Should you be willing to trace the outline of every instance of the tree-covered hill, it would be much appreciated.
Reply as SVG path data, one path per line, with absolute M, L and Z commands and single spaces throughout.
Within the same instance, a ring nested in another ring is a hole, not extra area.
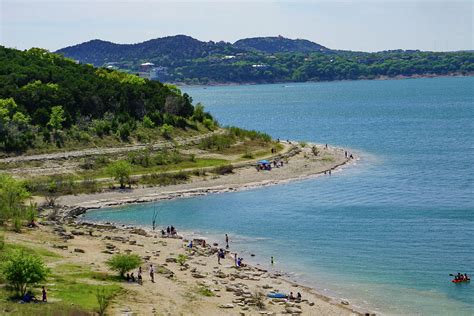
M 141 43 L 133 44 L 117 44 L 96 39 L 73 46 L 64 48 L 56 52 L 84 63 L 90 63 L 96 66 L 102 66 L 109 62 L 130 62 L 136 66 L 143 61 L 152 60 L 164 65 L 179 65 L 189 59 L 195 59 L 208 57 L 210 55 L 220 55 L 240 53 L 244 51 L 235 48 L 229 43 L 221 42 L 217 43 L 211 42 L 203 42 L 188 36 L 182 35 L 177 35 L 149 40 Z
M 370 79 L 385 77 L 400 77 L 454 75 L 470 75 L 474 73 L 474 52 L 431 52 L 395 50 L 372 53 L 332 50 L 313 42 L 299 39 L 295 40 L 281 37 L 263 37 L 243 39 L 232 44 L 224 42 L 203 42 L 183 35 L 155 39 L 138 44 L 122 45 L 96 40 L 59 50 L 58 52 L 68 57 L 98 66 L 107 66 L 131 73 L 140 72 L 142 63 L 152 63 L 151 77 L 166 82 L 190 84 L 239 83 L 263 83 Z
M 84 64 L 78 64 L 73 60 L 36 48 L 25 51 L 10 49 L 0 46 L 0 151 L 19 151 L 34 147 L 47 146 L 51 144 L 62 146 L 64 142 L 72 138 L 87 142 L 91 137 L 113 135 L 125 141 L 139 126 L 157 127 L 164 126 L 169 130 L 172 126 L 183 128 L 196 121 L 212 120 L 207 122 L 208 127 L 213 124 L 212 117 L 203 111 L 202 106 L 194 108 L 190 97 L 172 86 L 167 86 L 157 81 L 146 80 L 137 76 Z
M 327 52 L 331 50 L 319 44 L 303 39 L 295 39 L 295 40 L 282 37 L 281 35 L 277 37 L 259 37 L 242 39 L 235 42 L 232 46 L 248 51 L 254 51 L 266 53 L 271 54 L 279 53 L 296 52 L 304 53 L 317 52 Z

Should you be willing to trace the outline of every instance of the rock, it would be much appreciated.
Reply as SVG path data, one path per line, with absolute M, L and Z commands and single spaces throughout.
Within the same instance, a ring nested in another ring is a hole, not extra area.
M 316 304 L 313 302 L 308 302 L 309 307 L 310 306 L 314 306 Z
M 273 287 L 267 284 L 266 284 L 261 287 L 264 289 L 270 289 Z
M 129 243 L 131 245 L 136 245 L 137 243 L 138 242 L 134 240 L 130 240 Z
M 301 310 L 295 307 L 286 307 L 285 310 L 287 313 L 292 314 L 301 314 L 302 312 Z
M 206 276 L 200 273 L 192 273 L 192 276 L 195 278 L 205 278 Z
M 341 299 L 341 304 L 345 305 L 349 305 L 350 304 L 349 301 L 343 299 L 342 301 Z
M 166 258 L 165 261 L 165 262 L 170 263 L 176 263 L 177 261 L 177 259 L 172 257 L 168 257 L 170 258 Z
M 79 248 L 75 248 L 74 251 L 74 252 L 79 253 L 85 253 L 85 251 L 84 250 Z
M 68 248 L 68 246 L 66 245 L 53 245 L 53 248 L 61 249 L 63 250 L 67 250 Z
M 71 233 L 73 235 L 84 235 L 84 232 L 82 231 L 72 230 Z
M 105 250 L 103 251 L 102 252 L 102 253 L 109 254 L 114 254 L 114 252 L 110 250 Z
M 219 305 L 220 309 L 221 308 L 229 309 L 234 308 L 234 305 L 230 303 L 226 304 Z

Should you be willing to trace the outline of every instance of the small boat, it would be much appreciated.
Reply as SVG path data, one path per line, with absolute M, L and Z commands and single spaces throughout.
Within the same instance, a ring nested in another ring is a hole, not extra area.
M 468 279 L 453 279 L 452 282 L 455 283 L 462 283 L 466 282 L 464 283 L 470 282 L 470 281 L 469 277 Z

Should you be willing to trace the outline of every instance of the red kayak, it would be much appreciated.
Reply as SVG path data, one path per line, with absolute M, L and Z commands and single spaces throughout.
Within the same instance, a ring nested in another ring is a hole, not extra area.
M 470 279 L 453 279 L 452 281 L 453 283 L 457 283 L 470 282 Z

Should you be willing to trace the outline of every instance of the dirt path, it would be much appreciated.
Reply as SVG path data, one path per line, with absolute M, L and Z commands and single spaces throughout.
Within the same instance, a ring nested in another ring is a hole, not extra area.
M 138 144 L 134 145 L 108 148 L 92 148 L 74 151 L 59 152 L 47 154 L 29 155 L 25 155 L 0 159 L 0 163 L 7 163 L 31 161 L 41 161 L 56 160 L 82 157 L 98 155 L 122 153 L 125 152 L 135 151 L 148 148 L 151 145 L 145 144 Z M 190 137 L 182 138 L 176 138 L 171 141 L 162 141 L 154 143 L 151 147 L 156 150 L 157 149 L 170 148 L 178 146 L 188 145 L 196 143 L 201 140 L 214 134 L 221 134 L 225 132 L 222 128 L 216 131 Z

